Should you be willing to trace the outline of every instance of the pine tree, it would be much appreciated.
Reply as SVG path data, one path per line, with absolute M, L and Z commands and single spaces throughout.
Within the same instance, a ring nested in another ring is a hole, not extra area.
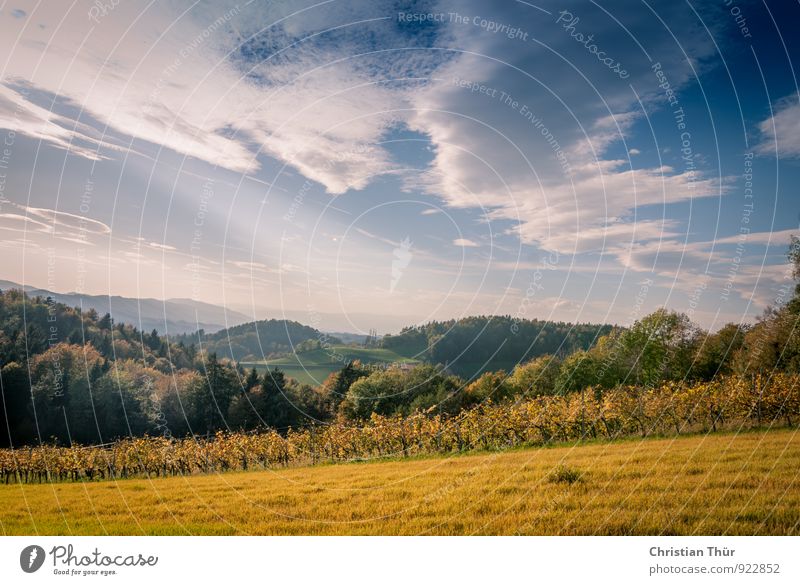
M 106 313 L 100 320 L 98 323 L 98 327 L 102 330 L 110 330 L 113 322 L 110 314 Z
M 244 382 L 244 388 L 246 392 L 249 392 L 259 385 L 259 376 L 257 371 L 254 366 L 250 371 L 247 377 Z
M 161 340 L 158 334 L 158 331 L 154 328 L 148 337 L 146 337 L 146 344 L 152 351 L 156 351 L 160 348 L 161 344 Z

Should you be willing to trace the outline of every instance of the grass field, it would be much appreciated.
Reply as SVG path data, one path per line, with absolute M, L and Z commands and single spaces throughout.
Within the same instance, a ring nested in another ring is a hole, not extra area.
M 256 362 L 242 362 L 243 367 L 250 368 L 255 366 L 257 370 L 263 371 L 269 368 L 277 367 L 285 373 L 301 382 L 316 386 L 323 382 L 330 373 L 339 370 L 349 361 L 357 359 L 366 364 L 392 364 L 399 363 L 418 364 L 420 361 L 383 348 L 367 348 L 338 345 L 323 349 L 319 349 L 269 360 Z
M 86 483 L 0 486 L 0 530 L 5 534 L 389 534 L 800 534 L 800 435 L 793 429 L 602 443 L 434 458 L 347 464 L 179 478 Z

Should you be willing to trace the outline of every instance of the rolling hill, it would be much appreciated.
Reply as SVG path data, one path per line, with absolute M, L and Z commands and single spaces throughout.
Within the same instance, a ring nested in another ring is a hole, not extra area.
M 101 315 L 109 313 L 117 323 L 126 323 L 148 332 L 155 328 L 161 334 L 174 335 L 193 332 L 202 329 L 208 332 L 215 332 L 227 327 L 246 322 L 251 319 L 242 313 L 211 304 L 188 299 L 173 299 L 161 300 L 149 298 L 132 298 L 119 296 L 91 295 L 73 292 L 67 293 L 60 293 L 0 279 L 0 290 L 21 289 L 31 296 L 51 297 L 57 302 L 73 307 L 80 307 L 84 310 L 94 309 Z
M 484 372 L 502 369 L 509 370 L 518 364 L 546 354 L 561 356 L 590 348 L 599 338 L 613 330 L 611 325 L 571 323 L 537 320 L 515 319 L 509 316 L 473 316 L 454 320 L 429 322 L 424 325 L 404 328 L 399 334 L 384 336 L 380 342 L 381 347 L 395 351 L 403 355 L 418 355 L 429 363 L 446 365 L 449 371 L 466 378 L 472 378 Z
M 295 321 L 280 319 L 270 319 L 245 323 L 209 334 L 205 334 L 199 340 L 206 351 L 235 361 L 246 362 L 253 362 L 306 350 L 313 346 L 319 346 L 323 341 L 339 344 L 340 340 L 323 333 L 314 328 Z M 198 341 L 198 336 L 188 335 L 186 341 Z M 183 336 L 175 336 L 176 341 L 183 340 Z

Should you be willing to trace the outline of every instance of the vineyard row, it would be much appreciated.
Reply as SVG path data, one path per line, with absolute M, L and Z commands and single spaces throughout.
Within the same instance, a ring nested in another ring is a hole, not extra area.
M 777 374 L 771 377 L 728 378 L 695 385 L 672 383 L 653 389 L 627 387 L 596 393 L 592 390 L 563 396 L 544 396 L 498 404 L 489 401 L 449 418 L 430 412 L 404 417 L 373 416 L 359 426 L 342 423 L 309 426 L 281 434 L 271 429 L 255 433 L 221 432 L 210 438 L 187 438 L 147 437 L 120 440 L 108 446 L 64 446 L 48 445 L 0 450 L 0 476 L 5 483 L 91 480 L 184 475 L 206 473 L 427 454 L 443 454 L 480 449 L 491 450 L 587 439 L 611 439 L 626 436 L 672 435 L 693 432 L 782 424 L 793 425 L 800 417 L 800 376 Z

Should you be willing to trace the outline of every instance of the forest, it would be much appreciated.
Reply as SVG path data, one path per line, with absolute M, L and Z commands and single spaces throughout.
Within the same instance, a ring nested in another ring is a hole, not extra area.
M 297 351 L 301 351 L 322 339 L 330 343 L 341 343 L 338 339 L 327 336 L 314 328 L 289 320 L 269 319 L 242 324 L 212 333 L 207 333 L 202 330 L 192 334 L 189 333 L 171 337 L 175 342 L 187 344 L 197 343 L 201 339 L 205 351 L 236 361 L 250 361 L 278 356 Z
M 455 320 L 430 322 L 421 326 L 404 328 L 398 335 L 388 335 L 382 338 L 381 345 L 386 348 L 417 352 L 432 364 L 447 364 L 452 372 L 470 377 L 477 370 L 496 369 L 498 364 L 508 367 L 544 355 L 566 356 L 576 351 L 589 349 L 601 336 L 609 334 L 614 329 L 610 325 L 576 324 L 535 320 L 516 319 L 508 316 L 475 316 Z
M 599 403 L 616 392 L 642 397 L 669 384 L 695 385 L 728 380 L 716 393 L 724 399 L 727 387 L 754 386 L 754 376 L 763 376 L 765 388 L 774 374 L 800 374 L 800 284 L 782 306 L 768 308 L 754 325 L 729 324 L 712 333 L 692 323 L 686 315 L 660 308 L 626 328 L 549 324 L 537 321 L 517 323 L 519 343 L 501 355 L 513 363 L 507 369 L 493 369 L 473 378 L 461 377 L 452 366 L 454 353 L 470 338 L 469 359 L 484 360 L 496 347 L 497 338 L 508 338 L 509 317 L 483 317 L 411 328 L 381 341 L 388 347 L 418 345 L 431 363 L 415 366 L 347 362 L 317 387 L 299 383 L 276 368 L 262 373 L 243 369 L 236 361 L 186 337 L 171 339 L 141 330 L 90 310 L 85 312 L 39 297 L 30 298 L 16 289 L 0 292 L 0 376 L 4 429 L 0 437 L 1 446 L 103 444 L 130 437 L 155 436 L 169 440 L 182 437 L 211 437 L 218 431 L 268 431 L 280 434 L 326 425 L 360 425 L 374 417 L 455 417 L 488 403 L 503 405 L 546 397 L 590 396 Z M 538 342 L 539 337 L 554 340 L 543 346 L 552 352 L 513 362 L 513 356 Z M 800 245 L 795 237 L 788 255 L 796 278 L 800 277 Z M 266 329 L 285 327 L 267 323 Z

